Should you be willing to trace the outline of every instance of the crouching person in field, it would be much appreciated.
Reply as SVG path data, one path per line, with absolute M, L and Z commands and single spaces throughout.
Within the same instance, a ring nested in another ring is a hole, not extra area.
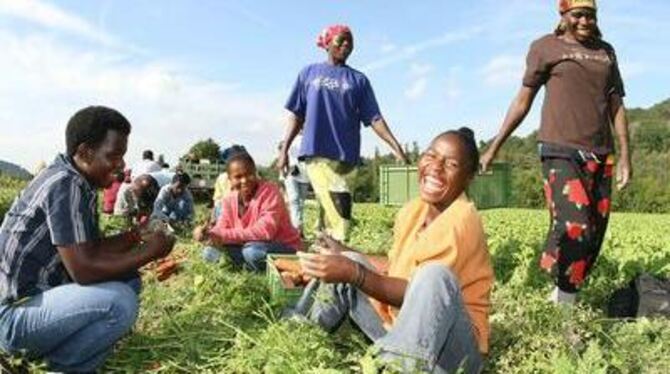
M 221 214 L 213 226 L 200 226 L 195 229 L 193 235 L 195 240 L 206 242 L 210 245 L 204 249 L 203 256 L 206 260 L 217 261 L 220 256 L 219 248 L 224 251 L 236 266 L 244 266 L 253 271 L 265 271 L 266 257 L 268 253 L 294 253 L 302 247 L 300 233 L 292 226 L 286 206 L 279 188 L 271 182 L 259 179 L 254 160 L 247 152 L 239 152 L 230 157 L 227 164 L 227 172 L 232 192 L 222 200 Z
M 130 231 L 110 237 L 102 237 L 98 227 L 97 210 L 97 189 L 108 187 L 114 180 L 116 171 L 123 169 L 130 124 L 118 111 L 103 107 L 88 107 L 77 112 L 69 121 L 66 132 L 67 153 L 56 158 L 54 162 L 29 184 L 7 213 L 0 230 L 0 349 L 12 354 L 24 353 L 29 358 L 44 359 L 51 370 L 70 372 L 91 372 L 100 367 L 110 353 L 115 342 L 130 330 L 137 317 L 140 285 L 137 269 L 150 261 L 167 256 L 175 242 L 160 231 L 146 237 L 146 247 L 142 250 L 132 249 L 142 241 L 138 231 Z
M 192 194 L 188 189 L 191 179 L 187 173 L 182 172 L 178 172 L 173 175 L 172 183 L 164 186 L 160 190 L 154 204 L 152 218 L 155 218 L 167 221 L 174 225 L 189 225 L 193 219 L 194 211 L 194 203 Z
M 389 263 L 388 274 L 380 274 L 358 253 L 327 236 L 320 240 L 320 253 L 299 253 L 304 274 L 321 279 L 319 293 L 326 293 L 325 297 L 315 297 L 306 317 L 328 331 L 334 331 L 348 317 L 376 344 L 372 351 L 382 365 L 405 372 L 425 372 L 451 373 L 463 368 L 467 374 L 482 370 L 484 355 L 488 352 L 490 291 L 494 277 L 481 220 L 473 203 L 466 197 L 465 190 L 478 168 L 478 152 L 472 131 L 464 128 L 457 131 L 447 131 L 434 139 L 419 161 L 419 181 L 420 197 L 408 202 L 398 213 L 394 228 L 394 243 L 388 255 Z
M 159 189 L 159 185 L 155 178 L 147 174 L 142 174 L 134 179 L 129 183 L 124 183 L 119 189 L 114 207 L 114 215 L 126 217 L 129 224 L 145 222 L 146 218 L 152 214 L 154 203 L 158 195 Z

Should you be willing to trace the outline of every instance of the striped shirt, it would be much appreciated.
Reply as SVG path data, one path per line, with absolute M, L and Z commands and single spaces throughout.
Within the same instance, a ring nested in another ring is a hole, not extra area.
M 34 295 L 71 281 L 62 262 L 56 246 L 65 246 L 92 241 L 99 238 L 99 232 L 97 216 L 97 192 L 74 167 L 72 159 L 64 155 L 59 155 L 49 167 L 36 176 L 14 202 L 5 217 L 0 230 L 0 304 L 10 303 L 28 296 Z

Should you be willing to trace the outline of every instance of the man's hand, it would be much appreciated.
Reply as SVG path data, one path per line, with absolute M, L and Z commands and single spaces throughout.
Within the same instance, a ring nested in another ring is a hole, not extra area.
M 495 157 L 492 147 L 488 147 L 490 148 L 480 157 L 480 166 L 481 172 L 486 172 Z
M 300 260 L 300 264 L 304 274 L 321 280 L 327 283 L 354 283 L 357 272 L 357 266 L 355 262 L 347 257 L 337 254 L 332 255 L 301 252 L 296 252 Z
M 627 187 L 629 183 L 632 176 L 632 168 L 631 163 L 629 157 L 624 157 L 618 162 L 616 170 L 616 174 L 617 190 L 622 190 Z
M 398 154 L 397 152 L 396 154 L 396 160 L 403 165 L 410 165 L 410 161 L 402 149 L 400 149 Z
M 288 158 L 288 154 L 285 152 L 281 151 L 278 157 L 276 166 L 279 172 L 282 176 L 286 176 L 288 173 L 289 163 Z
M 195 227 L 192 235 L 194 240 L 200 242 L 202 242 L 208 239 L 208 233 L 209 225 L 205 224 L 204 225 L 200 225 Z
M 146 241 L 147 247 L 147 251 L 154 255 L 155 258 L 162 258 L 168 255 L 172 250 L 176 241 L 175 237 L 167 234 L 161 230 L 156 230 L 148 236 Z

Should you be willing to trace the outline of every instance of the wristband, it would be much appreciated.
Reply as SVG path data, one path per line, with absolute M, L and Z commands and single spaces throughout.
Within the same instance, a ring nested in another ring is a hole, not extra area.
M 355 287 L 360 288 L 364 285 L 366 277 L 366 270 L 367 270 L 362 264 L 357 262 L 357 275 L 355 283 L 354 282 Z

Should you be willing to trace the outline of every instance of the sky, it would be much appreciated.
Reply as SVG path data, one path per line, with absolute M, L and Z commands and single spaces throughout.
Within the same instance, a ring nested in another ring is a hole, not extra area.
M 211 137 L 223 147 L 242 143 L 261 164 L 268 164 L 275 156 L 276 145 L 285 132 L 287 113 L 283 107 L 300 69 L 307 64 L 326 60 L 325 52 L 314 45 L 317 34 L 327 25 L 341 23 L 351 26 L 356 46 L 347 64 L 365 73 L 371 82 L 383 114 L 400 143 L 417 142 L 422 148 L 440 131 L 467 125 L 474 130 L 478 139 L 487 140 L 496 134 L 509 104 L 519 88 L 529 43 L 554 29 L 558 19 L 555 0 L 316 1 L 266 0 L 247 1 L 107 0 L 0 0 L 0 158 L 33 170 L 40 160 L 48 162 L 65 149 L 64 131 L 68 120 L 78 109 L 90 105 L 106 105 L 120 110 L 133 125 L 126 162 L 138 161 L 143 149 L 151 149 L 172 164 L 197 141 Z M 616 49 L 627 92 L 626 107 L 647 107 L 670 97 L 670 22 L 670 0 L 599 0 L 599 25 L 605 37 Z M 542 96 L 535 101 L 532 112 L 515 134 L 524 136 L 538 127 Z M 389 149 L 368 129 L 363 129 L 362 155 L 371 155 L 377 146 L 383 153 Z

